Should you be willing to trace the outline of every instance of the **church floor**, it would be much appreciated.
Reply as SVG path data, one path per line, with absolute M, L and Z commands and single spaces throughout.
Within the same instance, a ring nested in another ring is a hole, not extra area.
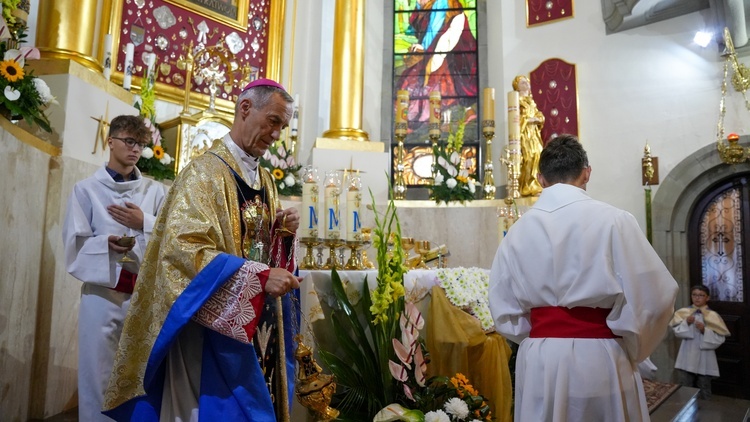
M 688 397 L 689 404 L 685 407 L 684 402 L 678 394 L 679 390 L 672 395 L 675 396 L 673 401 L 665 401 L 651 416 L 652 422 L 750 422 L 750 401 L 720 396 L 714 396 L 711 401 L 701 400 L 691 400 L 692 395 L 682 397 Z M 44 422 L 78 422 L 77 408 L 70 411 L 45 419 Z

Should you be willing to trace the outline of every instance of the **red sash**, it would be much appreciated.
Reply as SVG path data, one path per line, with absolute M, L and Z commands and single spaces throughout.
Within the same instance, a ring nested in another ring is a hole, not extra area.
M 133 293 L 137 277 L 138 274 L 130 272 L 124 269 L 121 269 L 120 277 L 116 286 L 112 289 L 116 291 L 128 294 L 132 294 Z
M 530 338 L 621 338 L 613 333 L 606 323 L 606 319 L 612 309 L 604 308 L 576 307 L 572 308 L 560 307 L 539 307 L 531 309 L 530 315 L 531 323 Z

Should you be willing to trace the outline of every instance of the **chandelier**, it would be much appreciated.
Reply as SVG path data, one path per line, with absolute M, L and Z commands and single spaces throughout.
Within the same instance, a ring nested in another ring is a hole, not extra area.
M 724 38 L 726 47 L 725 56 L 723 81 L 721 88 L 720 113 L 717 128 L 717 148 L 722 162 L 732 165 L 743 163 L 750 158 L 750 152 L 739 144 L 739 135 L 731 132 L 727 137 L 728 145 L 723 141 L 724 137 L 724 119 L 726 112 L 726 101 L 727 85 L 730 62 L 734 72 L 732 79 L 732 83 L 736 90 L 742 93 L 746 107 L 750 112 L 750 101 L 748 100 L 746 92 L 750 87 L 750 70 L 746 67 L 738 62 L 736 54 L 729 30 L 725 26 L 724 33 Z

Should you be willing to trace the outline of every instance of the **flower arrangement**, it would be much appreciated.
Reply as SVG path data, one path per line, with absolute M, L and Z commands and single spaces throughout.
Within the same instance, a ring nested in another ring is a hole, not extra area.
M 351 303 L 336 269 L 332 271 L 332 286 L 336 302 L 325 320 L 331 322 L 333 332 L 342 351 L 335 353 L 321 349 L 318 354 L 336 378 L 338 387 L 332 405 L 341 411 L 340 420 L 360 421 L 371 420 L 379 422 L 401 420 L 417 422 L 491 420 L 490 409 L 486 399 L 477 392 L 461 374 L 452 378 L 438 376 L 427 379 L 426 374 L 430 356 L 418 334 L 426 322 L 414 304 L 405 302 L 403 280 L 407 270 L 404 264 L 404 253 L 401 243 L 401 230 L 394 201 L 390 200 L 384 214 L 375 213 L 375 226 L 373 230 L 373 244 L 377 251 L 378 272 L 377 285 L 371 292 L 365 279 L 360 302 L 355 307 Z M 371 209 L 376 210 L 373 197 Z
M 484 331 L 489 331 L 495 326 L 489 309 L 488 297 L 489 285 L 489 275 L 486 270 L 473 267 L 469 268 L 460 267 L 456 268 L 437 269 L 437 275 L 440 285 L 445 291 L 447 297 L 452 304 L 466 311 L 479 320 Z
M 155 95 L 154 86 L 155 84 L 153 68 L 149 66 L 145 71 L 144 82 L 141 87 L 140 100 L 135 106 L 139 111 L 151 133 L 151 138 L 147 145 L 143 150 L 140 158 L 136 165 L 142 173 L 150 175 L 156 180 L 162 180 L 166 179 L 173 180 L 175 177 L 175 171 L 173 166 L 171 166 L 174 160 L 166 151 L 162 143 L 162 136 L 158 127 L 155 122 Z
M 6 117 L 21 116 L 31 127 L 35 124 L 47 132 L 52 132 L 49 120 L 43 111 L 47 105 L 56 101 L 45 81 L 33 75 L 33 71 L 28 71 L 24 68 L 26 60 L 40 59 L 40 54 L 37 48 L 29 47 L 18 47 L 25 39 L 26 24 L 21 21 L 17 21 L 11 12 L 16 9 L 21 0 L 2 0 L 2 16 L 0 16 L 0 54 L 3 58 L 0 62 L 0 90 L 3 94 L 0 98 L 0 109 Z
M 279 195 L 284 196 L 301 196 L 302 192 L 302 185 L 300 182 L 299 172 L 302 166 L 296 163 L 294 158 L 285 148 L 283 142 L 279 141 L 272 145 L 260 159 L 260 165 L 268 170 L 272 175 L 276 184 Z
M 438 203 L 456 201 L 463 202 L 473 200 L 477 183 L 469 174 L 468 170 L 464 167 L 461 155 L 464 133 L 468 118 L 472 114 L 467 112 L 462 119 L 458 122 L 456 131 L 450 133 L 446 144 L 443 148 L 437 144 L 433 146 L 433 155 L 436 161 L 435 165 L 436 173 L 433 185 L 431 189 L 431 196 Z

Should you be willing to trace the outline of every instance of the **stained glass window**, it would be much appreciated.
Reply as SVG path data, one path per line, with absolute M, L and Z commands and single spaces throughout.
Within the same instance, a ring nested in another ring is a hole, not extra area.
M 477 173 L 480 148 L 478 117 L 478 100 L 479 86 L 476 0 L 394 0 L 394 55 L 392 105 L 395 114 L 396 94 L 398 90 L 408 90 L 410 99 L 408 110 L 408 132 L 405 142 L 405 181 L 409 186 L 430 183 L 432 156 L 428 134 L 429 112 L 428 102 L 431 91 L 440 91 L 443 115 L 441 119 L 441 142 L 445 142 L 449 133 L 455 133 L 460 121 L 466 120 L 462 152 L 466 165 L 473 176 L 478 179 Z M 395 163 L 396 140 L 391 148 L 394 167 Z

